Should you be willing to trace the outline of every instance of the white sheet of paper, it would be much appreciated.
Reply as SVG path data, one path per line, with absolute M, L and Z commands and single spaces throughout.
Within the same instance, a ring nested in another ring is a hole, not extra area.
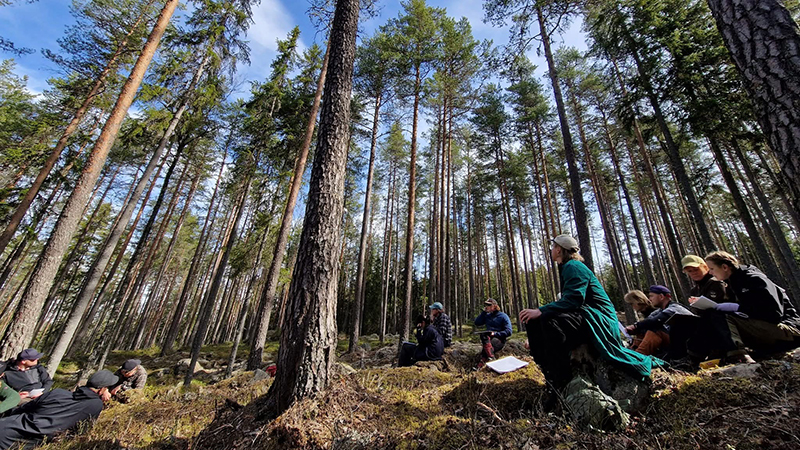
M 718 305 L 716 302 L 704 296 L 700 296 L 691 306 L 700 310 L 713 309 Z
M 633 339 L 626 329 L 625 325 L 618 321 L 618 327 L 620 331 L 627 340 L 630 341 Z
M 522 361 L 512 356 L 509 356 L 504 358 L 494 361 L 487 362 L 486 365 L 490 368 L 496 372 L 501 373 L 506 373 L 511 372 L 526 366 L 530 363 Z
M 38 396 L 44 393 L 44 389 L 42 388 L 38 389 L 34 389 L 30 391 L 29 392 L 29 396 L 34 397 Z

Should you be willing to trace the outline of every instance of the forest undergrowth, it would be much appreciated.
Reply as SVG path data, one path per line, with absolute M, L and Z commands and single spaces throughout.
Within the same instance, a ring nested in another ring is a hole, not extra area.
M 261 402 L 272 381 L 241 370 L 231 378 L 216 382 L 213 374 L 225 361 L 226 345 L 203 347 L 202 355 L 209 369 L 200 374 L 189 389 L 180 386 L 181 377 L 174 369 L 186 354 L 178 352 L 169 358 L 156 358 L 157 351 L 120 352 L 113 355 L 108 365 L 113 368 L 129 357 L 138 356 L 151 373 L 146 390 L 122 403 L 113 403 L 90 430 L 61 437 L 41 450 L 137 449 L 414 449 L 706 449 L 797 449 L 800 443 L 800 366 L 791 356 L 762 362 L 753 378 L 736 378 L 704 371 L 698 374 L 658 370 L 653 373 L 651 396 L 644 410 L 634 416 L 631 424 L 624 432 L 608 433 L 578 428 L 564 413 L 543 413 L 544 379 L 535 363 L 506 375 L 470 370 L 467 359 L 449 358 L 447 364 L 430 364 L 423 367 L 393 368 L 383 358 L 392 348 L 388 342 L 384 346 L 368 337 L 362 340 L 369 350 L 356 355 L 344 355 L 337 364 L 337 378 L 322 395 L 300 401 L 272 423 L 261 418 Z M 76 364 L 68 364 L 56 380 L 64 387 L 74 382 Z M 512 344 L 509 352 L 522 359 L 531 360 Z M 463 353 L 473 343 L 456 343 Z

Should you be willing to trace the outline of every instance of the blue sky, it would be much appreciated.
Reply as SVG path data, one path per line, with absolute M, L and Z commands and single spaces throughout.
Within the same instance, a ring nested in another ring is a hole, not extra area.
M 58 51 L 57 39 L 62 36 L 66 27 L 74 22 L 68 8 L 69 2 L 64 0 L 39 0 L 32 3 L 22 2 L 10 6 L 0 7 L 0 35 L 11 40 L 17 45 L 35 49 L 35 53 L 18 57 L 0 52 L 0 58 L 14 58 L 17 63 L 17 72 L 29 78 L 29 90 L 39 93 L 47 87 L 46 81 L 56 73 L 56 67 L 42 56 L 40 50 L 44 48 Z M 254 10 L 253 23 L 248 34 L 251 48 L 251 66 L 240 67 L 238 81 L 264 80 L 268 75 L 271 61 L 275 55 L 276 40 L 285 36 L 293 26 L 299 25 L 301 29 L 301 46 L 306 47 L 315 42 L 320 42 L 324 37 L 318 36 L 307 16 L 308 2 L 304 0 L 263 0 Z M 449 15 L 456 18 L 467 17 L 473 26 L 473 33 L 477 39 L 492 39 L 496 45 L 504 44 L 508 38 L 508 30 L 494 27 L 483 22 L 482 0 L 430 0 L 429 5 L 446 8 Z M 361 34 L 370 34 L 388 19 L 397 16 L 401 6 L 399 1 L 389 0 L 379 0 L 380 15 L 363 23 Z M 584 39 L 580 29 L 580 23 L 575 23 L 565 34 L 556 40 L 555 46 L 568 45 L 585 48 Z M 542 68 L 546 63 L 532 51 L 529 56 L 539 67 L 540 75 L 544 74 Z M 179 16 L 186 13 L 179 11 L 175 14 Z M 246 82 L 241 89 L 248 89 Z

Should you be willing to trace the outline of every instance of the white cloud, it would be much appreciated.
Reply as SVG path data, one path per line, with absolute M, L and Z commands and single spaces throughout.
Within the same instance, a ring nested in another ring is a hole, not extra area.
M 298 22 L 286 8 L 280 0 L 262 0 L 260 4 L 253 10 L 253 23 L 249 29 L 248 36 L 251 41 L 254 45 L 253 49 L 255 54 L 258 50 L 277 52 L 277 39 L 284 39 L 288 33 Z M 306 48 L 302 38 L 298 42 L 300 51 Z

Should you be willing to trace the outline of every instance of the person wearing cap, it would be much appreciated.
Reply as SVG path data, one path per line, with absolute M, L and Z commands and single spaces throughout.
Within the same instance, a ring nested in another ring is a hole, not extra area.
M 562 391 L 573 377 L 570 362 L 570 352 L 582 344 L 590 343 L 603 358 L 632 373 L 642 376 L 649 376 L 653 367 L 662 364 L 661 360 L 638 353 L 624 346 L 621 339 L 616 312 L 611 301 L 597 278 L 583 262 L 577 240 L 567 235 L 560 235 L 553 239 L 550 254 L 551 258 L 560 266 L 561 299 L 536 309 L 525 309 L 520 312 L 520 320 L 526 327 L 531 355 L 540 367 L 552 390 L 549 402 L 554 403 L 557 396 L 555 391 Z
M 690 293 L 690 304 L 697 297 L 704 296 L 718 303 L 726 302 L 729 296 L 726 284 L 714 277 L 709 271 L 709 269 L 703 258 L 696 255 L 687 255 L 681 261 L 683 272 L 687 274 L 693 283 Z
M 429 306 L 430 311 L 430 315 L 432 319 L 433 326 L 438 330 L 442 337 L 444 342 L 444 348 L 448 347 L 452 344 L 453 328 L 450 316 L 443 312 L 443 305 L 439 302 L 435 302 Z
M 512 335 L 512 328 L 510 319 L 506 313 L 502 312 L 496 300 L 489 298 L 484 302 L 484 311 L 473 321 L 476 326 L 486 326 L 486 331 L 480 334 L 482 349 L 480 360 L 477 367 L 480 368 L 488 361 L 494 359 L 496 352 L 502 350 L 508 337 Z
M 408 343 L 404 343 L 398 363 L 398 367 L 403 367 L 410 366 L 419 361 L 435 361 L 441 359 L 444 349 L 444 342 L 442 336 L 432 322 L 430 318 L 421 315 L 418 316 L 415 334 L 418 344 Z
M 687 309 L 673 300 L 671 292 L 667 287 L 660 285 L 654 285 L 649 288 L 648 297 L 649 301 L 656 309 L 650 313 L 648 317 L 625 328 L 629 333 L 642 336 L 642 340 L 635 350 L 644 355 L 654 355 L 658 350 L 667 351 L 670 345 L 670 327 L 666 322 L 676 314 L 692 316 L 691 312 Z
M 38 397 L 47 392 L 53 387 L 53 381 L 45 367 L 39 364 L 39 359 L 44 355 L 31 347 L 20 352 L 15 359 L 8 361 L 2 371 L 6 384 L 19 393 L 20 399 L 24 403 Z
M 725 353 L 726 362 L 755 362 L 746 351 L 747 347 L 769 352 L 795 346 L 800 338 L 800 318 L 791 300 L 784 289 L 777 285 L 757 268 L 749 265 L 740 265 L 738 259 L 732 254 L 721 251 L 715 251 L 706 256 L 705 261 L 711 274 L 718 279 L 726 282 L 736 301 L 719 303 L 714 308 L 703 315 L 702 329 L 705 334 L 698 339 L 690 350 L 703 356 L 714 352 Z
M 147 378 L 147 370 L 141 365 L 141 361 L 137 359 L 130 359 L 125 361 L 115 374 L 119 377 L 119 381 L 113 386 L 109 390 L 112 396 L 115 396 L 120 393 L 133 389 L 142 389 L 145 387 Z
M 47 438 L 53 437 L 56 433 L 75 428 L 79 423 L 98 418 L 103 408 L 103 403 L 108 397 L 108 387 L 118 382 L 118 377 L 107 370 L 101 370 L 90 377 L 86 385 L 77 389 L 73 392 L 58 388 L 44 394 L 35 401 L 30 402 L 11 411 L 8 416 L 0 420 L 0 450 L 9 449 L 16 441 L 25 441 L 36 444 Z

